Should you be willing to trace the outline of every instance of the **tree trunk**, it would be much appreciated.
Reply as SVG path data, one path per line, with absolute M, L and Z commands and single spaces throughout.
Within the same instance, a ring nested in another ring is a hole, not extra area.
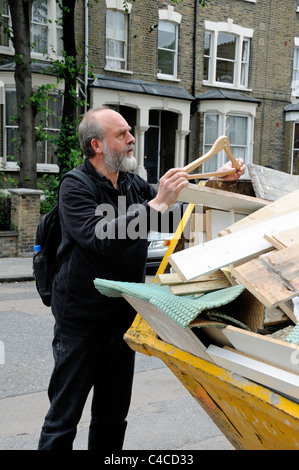
M 26 188 L 36 189 L 37 185 L 35 133 L 35 114 L 31 103 L 32 89 L 31 64 L 30 54 L 31 50 L 30 41 L 30 33 L 32 9 L 32 0 L 22 1 L 24 0 L 8 0 L 11 14 L 13 35 L 12 39 L 15 50 L 15 75 L 19 130 L 18 155 L 20 167 L 20 186 Z
M 74 27 L 75 4 L 77 0 L 62 0 L 63 12 L 64 10 L 63 19 L 63 38 L 64 48 L 67 57 L 73 59 L 73 67 L 77 69 L 76 56 L 77 56 L 76 49 Z M 64 101 L 62 121 L 64 123 L 70 122 L 71 123 L 76 120 L 76 112 L 77 104 L 73 97 L 73 93 L 76 88 L 76 78 L 77 74 L 72 73 L 68 73 L 68 69 L 66 69 L 65 76 L 65 84 Z

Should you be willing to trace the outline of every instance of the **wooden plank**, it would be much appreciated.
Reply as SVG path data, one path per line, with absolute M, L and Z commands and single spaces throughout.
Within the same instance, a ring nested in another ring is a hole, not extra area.
M 278 232 L 272 234 L 272 238 L 276 243 L 281 245 L 283 248 L 291 246 L 296 244 L 299 243 L 299 231 L 298 227 L 294 227 L 296 228 L 289 228 L 289 229 Z
M 240 209 L 244 210 L 255 211 L 263 207 L 269 203 L 268 201 L 250 196 L 215 189 L 204 186 L 200 186 L 190 183 L 179 193 L 178 201 L 197 204 L 201 204 L 207 207 L 216 209 L 229 210 L 233 209 L 236 210 Z
M 221 331 L 227 338 L 236 350 L 271 364 L 290 371 L 298 375 L 299 373 L 299 346 L 275 339 L 264 336 L 234 327 L 235 326 L 228 326 Z
M 198 294 L 202 294 L 225 288 L 232 286 L 226 278 L 222 280 L 214 280 L 202 282 L 195 282 L 185 283 L 174 285 L 169 287 L 170 292 L 175 295 L 185 295 Z
M 272 245 L 264 239 L 264 234 L 276 231 L 282 227 L 291 227 L 299 223 L 299 211 L 270 219 L 243 230 L 226 235 L 228 236 L 218 238 L 173 254 L 169 258 L 170 263 L 183 280 L 189 280 L 201 275 L 214 271 L 230 264 L 234 264 L 241 261 L 245 261 L 247 257 L 257 256 L 266 251 L 272 249 Z
M 207 352 L 217 365 L 232 372 L 262 385 L 288 397 L 294 398 L 299 401 L 299 376 L 290 372 L 285 371 L 280 368 L 266 364 L 250 357 L 247 357 L 224 348 L 220 348 L 217 346 L 211 345 L 207 348 Z
M 164 273 L 156 276 L 156 280 L 159 285 L 173 285 L 182 284 L 182 280 L 180 276 L 176 273 Z M 196 278 L 192 281 L 186 281 L 186 283 L 193 282 L 201 282 L 213 280 L 221 280 L 225 279 L 225 275 L 222 271 L 218 270 L 218 271 L 201 276 L 200 276 Z
M 271 253 L 250 261 L 239 266 L 232 268 L 232 275 L 261 301 L 267 307 L 274 307 L 286 301 L 299 294 L 299 244 L 295 246 Z
M 274 201 L 283 196 L 295 190 L 299 189 L 299 176 L 286 173 L 262 166 L 252 164 L 248 164 L 247 167 L 252 183 L 255 193 L 258 198 L 262 198 Z
M 203 344 L 192 331 L 190 328 L 183 328 L 172 320 L 171 318 L 158 308 L 150 303 L 140 299 L 138 299 L 126 294 L 122 294 L 123 296 L 128 302 L 152 328 L 162 340 L 194 355 L 203 359 L 213 362 L 210 357 L 206 352 L 206 348 Z
M 250 214 L 245 218 L 238 221 L 228 227 L 219 234 L 223 236 L 254 225 L 266 220 L 287 214 L 299 210 L 299 190 L 294 191 L 281 198 L 276 201 L 272 202 Z M 282 230 L 281 226 L 278 230 Z

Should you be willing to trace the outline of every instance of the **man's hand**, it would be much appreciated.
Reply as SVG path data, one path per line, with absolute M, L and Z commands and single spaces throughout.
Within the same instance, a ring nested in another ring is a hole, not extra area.
M 149 202 L 149 205 L 159 212 L 165 212 L 168 208 L 170 206 L 176 202 L 180 192 L 188 183 L 188 174 L 180 168 L 174 168 L 167 171 L 161 179 L 157 196 Z
M 245 165 L 242 158 L 236 158 L 236 160 L 239 165 L 239 170 L 235 173 L 225 176 L 220 177 L 214 176 L 209 179 L 213 180 L 234 181 L 238 180 L 245 172 Z M 217 171 L 222 171 L 234 169 L 231 161 L 229 161 L 220 167 Z

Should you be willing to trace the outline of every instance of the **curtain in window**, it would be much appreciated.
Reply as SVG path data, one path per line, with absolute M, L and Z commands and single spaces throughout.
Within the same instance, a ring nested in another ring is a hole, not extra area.
M 126 20 L 125 15 L 119 12 L 113 11 L 108 10 L 106 16 L 106 62 L 108 67 L 116 69 L 125 69 L 125 52 L 126 30 Z
M 299 95 L 299 47 L 295 47 L 294 51 L 293 70 L 293 71 L 292 92 L 296 94 L 298 93 Z
M 204 146 L 204 155 L 209 151 L 219 135 L 219 115 L 215 114 L 207 114 L 205 117 L 205 123 Z M 217 170 L 218 166 L 218 159 L 216 155 L 208 160 L 204 163 L 203 168 L 204 172 L 213 172 Z M 199 170 L 200 172 L 200 167 Z
M 248 118 L 240 116 L 230 116 L 229 123 L 229 127 L 227 133 L 228 137 L 230 141 L 231 149 L 232 153 L 235 158 L 243 158 L 246 163 L 247 152 L 248 138 Z M 227 161 L 228 159 L 227 155 L 225 161 Z
M 32 49 L 36 52 L 41 53 L 48 52 L 48 15 L 47 0 L 35 0 L 32 5 L 32 24 L 31 39 L 33 44 Z
M 9 42 L 8 35 L 6 31 L 6 29 L 9 25 L 9 12 L 8 7 L 7 0 L 0 0 L 1 23 L 0 26 L 0 45 L 5 47 L 9 47 Z

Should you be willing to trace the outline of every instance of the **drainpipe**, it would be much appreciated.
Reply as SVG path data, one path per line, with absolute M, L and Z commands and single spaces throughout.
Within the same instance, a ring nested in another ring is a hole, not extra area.
M 194 27 L 193 46 L 193 77 L 192 90 L 192 94 L 195 98 L 195 93 L 196 75 L 196 61 L 197 47 L 196 49 L 197 43 L 197 27 L 198 7 L 198 0 L 193 0 L 195 1 L 194 16 Z
M 198 0 L 194 0 L 194 26 L 193 47 L 193 73 L 192 90 L 192 94 L 195 99 L 196 85 L 196 69 L 197 39 L 197 29 L 198 7 Z M 188 135 L 186 140 L 186 145 L 187 149 L 186 153 L 187 157 L 187 163 L 191 162 L 190 161 L 190 135 Z M 192 101 L 190 109 L 191 109 L 191 112 L 190 119 L 195 112 L 196 112 L 196 100 Z
M 85 58 L 85 62 L 84 81 L 84 85 L 85 101 L 84 112 L 88 111 L 87 110 L 87 106 L 88 88 L 88 55 L 89 49 L 88 51 L 89 37 L 89 31 L 88 24 L 89 10 L 88 3 L 89 5 L 89 0 L 85 0 L 85 52 L 84 50 Z

